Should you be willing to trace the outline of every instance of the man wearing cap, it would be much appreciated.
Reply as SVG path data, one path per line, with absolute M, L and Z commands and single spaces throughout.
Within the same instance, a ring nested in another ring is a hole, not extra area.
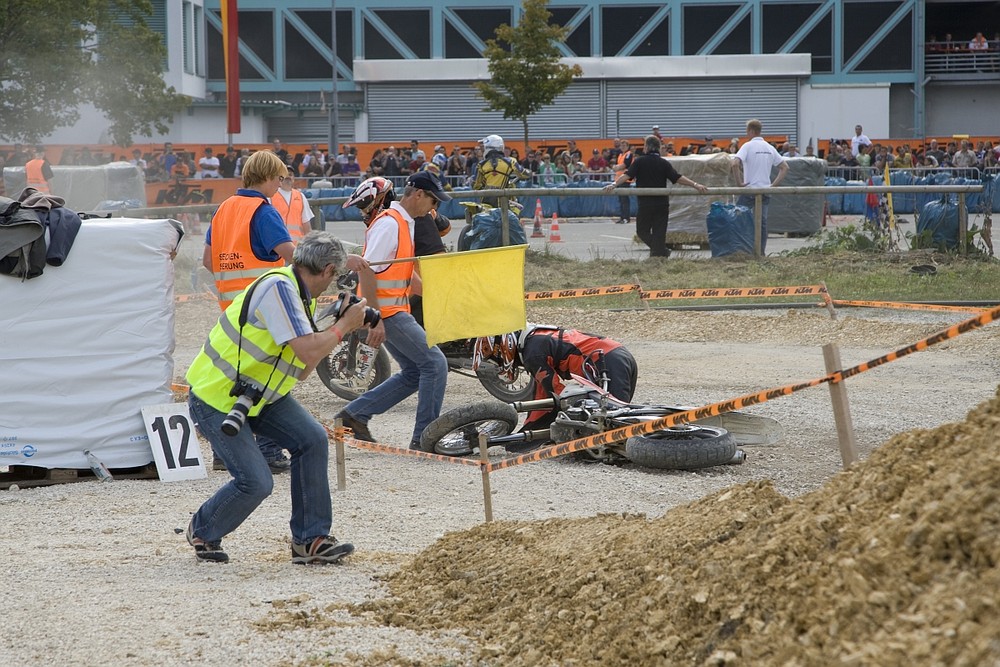
M 431 159 L 431 162 L 437 166 L 443 175 L 448 162 L 448 157 L 445 152 L 445 149 L 443 145 L 436 145 L 434 154 Z
M 219 169 L 220 163 L 219 159 L 215 156 L 211 147 L 204 148 L 204 154 L 199 161 L 199 171 L 197 177 L 202 179 L 215 178 L 220 178 Z
M 714 147 L 713 138 L 710 136 L 705 136 L 705 145 L 699 150 L 699 154 L 710 154 L 714 152 Z
M 662 141 L 662 137 L 660 133 L 660 130 L 658 125 L 653 125 L 651 134 L 656 137 Z
M 420 279 L 414 273 L 414 262 L 380 263 L 414 256 L 414 219 L 428 214 L 438 203 L 452 199 L 443 190 L 439 181 L 431 172 L 416 172 L 408 177 L 401 199 L 394 202 L 370 223 L 366 232 L 362 261 L 348 267 L 359 273 L 361 294 L 382 316 L 380 322 L 368 332 L 367 343 L 375 348 L 384 343 L 401 370 L 348 404 L 337 415 L 357 439 L 375 442 L 367 424 L 373 416 L 387 411 L 414 393 L 418 394 L 415 424 L 409 443 L 411 449 L 419 449 L 420 436 L 427 425 L 439 416 L 446 388 L 447 362 L 439 347 L 428 347 L 425 332 L 412 316 L 407 296 L 411 281 Z

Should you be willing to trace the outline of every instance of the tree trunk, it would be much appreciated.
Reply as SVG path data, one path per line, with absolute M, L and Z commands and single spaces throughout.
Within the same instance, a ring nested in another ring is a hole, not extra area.
M 523 117 L 522 120 L 523 127 L 524 145 L 524 155 L 526 156 L 529 150 L 528 129 L 528 121 L 527 117 Z

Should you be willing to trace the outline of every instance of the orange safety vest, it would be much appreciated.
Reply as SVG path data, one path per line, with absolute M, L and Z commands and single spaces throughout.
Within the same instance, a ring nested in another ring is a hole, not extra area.
M 270 270 L 284 266 L 283 260 L 271 261 L 260 260 L 252 251 L 250 236 L 250 223 L 256 210 L 266 202 L 262 198 L 236 195 L 224 200 L 213 218 L 211 228 L 211 258 L 221 310 L 225 310 L 240 293 L 256 279 Z
M 25 164 L 25 169 L 27 184 L 28 187 L 32 187 L 38 190 L 39 192 L 48 194 L 50 191 L 48 184 L 43 174 L 43 170 L 44 160 L 40 158 L 35 158 Z
M 375 274 L 376 280 L 376 296 L 379 302 L 381 318 L 387 318 L 399 312 L 410 312 L 408 291 L 414 267 L 412 262 L 400 262 L 388 266 L 384 271 Z M 406 219 L 398 212 L 392 209 L 386 209 L 376 220 L 387 215 L 393 218 L 397 224 L 397 251 L 394 259 L 414 257 L 414 246 Z
M 285 223 L 293 242 L 297 244 L 300 239 L 305 235 L 305 230 L 302 221 L 304 206 L 305 206 L 303 194 L 298 190 L 293 189 L 291 192 L 290 202 L 286 202 L 280 191 L 271 198 L 272 204 L 278 211 Z

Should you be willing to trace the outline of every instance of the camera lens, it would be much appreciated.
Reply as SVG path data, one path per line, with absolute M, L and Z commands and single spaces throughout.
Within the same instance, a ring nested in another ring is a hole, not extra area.
M 244 424 L 249 411 L 254 403 L 254 398 L 245 394 L 239 397 L 231 410 L 221 425 L 221 429 L 223 433 L 231 437 L 237 435 L 240 431 Z

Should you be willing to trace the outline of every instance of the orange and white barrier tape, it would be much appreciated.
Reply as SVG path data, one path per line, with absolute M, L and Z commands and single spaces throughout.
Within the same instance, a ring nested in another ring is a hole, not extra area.
M 732 288 L 682 289 L 672 289 L 649 291 L 640 291 L 640 298 L 644 300 L 711 298 L 738 298 L 784 296 L 827 295 L 827 288 L 822 285 L 810 285 L 808 286 Z
M 526 301 L 559 299 L 619 294 L 641 291 L 641 286 L 637 284 L 624 284 L 612 286 L 561 290 L 553 291 L 526 292 L 524 296 Z
M 358 440 L 350 433 L 350 429 L 343 427 L 338 428 L 323 424 L 329 436 L 335 440 L 340 439 L 346 444 L 356 448 L 380 453 L 434 460 L 442 462 L 477 467 L 481 467 L 481 462 L 463 457 L 454 457 L 403 448 L 395 446 Z
M 936 311 L 949 312 L 983 312 L 989 309 L 982 307 L 969 307 L 911 303 L 903 302 L 864 301 L 844 300 L 832 300 L 833 304 L 839 306 L 867 307 L 878 308 L 910 310 Z
M 646 421 L 548 447 L 534 452 L 492 463 L 486 468 L 489 472 L 564 455 L 576 451 L 623 441 L 630 437 L 648 434 L 652 432 L 762 403 L 825 383 L 837 383 L 880 366 L 986 325 L 1000 318 L 1000 305 L 977 316 L 938 332 L 926 338 L 877 358 L 814 380 L 770 389 L 662 417 L 651 421 Z

